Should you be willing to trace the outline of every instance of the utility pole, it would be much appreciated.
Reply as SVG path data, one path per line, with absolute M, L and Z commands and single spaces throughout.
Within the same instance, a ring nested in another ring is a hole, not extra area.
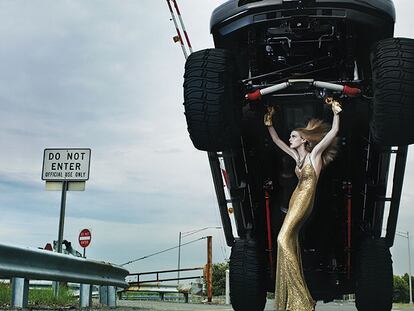
M 408 252 L 409 270 L 409 296 L 410 294 L 409 303 L 412 304 L 413 304 L 412 294 L 412 290 L 411 269 L 411 260 L 410 247 L 410 243 L 409 232 L 407 231 L 408 248 Z
M 409 231 L 403 232 L 396 231 L 396 235 L 406 238 L 407 238 L 408 254 L 408 268 L 409 286 L 409 304 L 413 304 L 412 287 L 412 282 L 411 263 L 411 259 L 410 242 Z
M 223 228 L 219 226 L 213 227 L 215 226 L 208 226 L 210 227 L 206 227 L 199 229 L 193 230 L 185 232 L 179 232 L 178 251 L 178 260 L 177 271 L 178 269 L 177 275 L 178 283 L 180 282 L 179 277 L 180 279 L 180 270 L 181 254 L 181 250 L 182 238 L 195 234 L 208 229 L 221 229 Z
M 180 281 L 180 263 L 181 257 L 180 259 L 181 255 L 181 243 L 182 233 L 180 230 L 179 234 L 179 238 L 178 253 L 178 266 L 177 271 L 178 269 L 177 278 L 177 282 L 179 285 Z
M 207 294 L 208 302 L 212 302 L 212 236 L 207 236 Z

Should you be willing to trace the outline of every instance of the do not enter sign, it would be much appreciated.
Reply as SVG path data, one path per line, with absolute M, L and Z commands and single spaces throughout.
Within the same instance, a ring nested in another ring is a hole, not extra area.
M 79 242 L 80 246 L 84 248 L 88 247 L 91 242 L 91 234 L 90 230 L 86 229 L 84 229 L 80 232 L 79 237 Z

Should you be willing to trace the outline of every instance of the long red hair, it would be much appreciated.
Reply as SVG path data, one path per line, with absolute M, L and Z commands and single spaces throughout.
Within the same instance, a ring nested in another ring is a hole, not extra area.
M 311 152 L 313 149 L 323 138 L 330 130 L 330 125 L 318 119 L 310 119 L 306 127 L 294 129 L 299 133 L 302 138 L 306 139 L 305 148 L 307 152 Z M 329 163 L 333 161 L 337 154 L 338 150 L 337 138 L 335 138 L 329 146 L 323 151 L 322 156 L 322 167 L 325 167 Z

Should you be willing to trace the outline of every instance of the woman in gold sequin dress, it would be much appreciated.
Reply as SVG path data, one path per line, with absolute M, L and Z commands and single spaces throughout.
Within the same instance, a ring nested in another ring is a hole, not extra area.
M 292 131 L 289 139 L 290 147 L 279 138 L 272 124 L 273 107 L 268 107 L 268 112 L 265 116 L 265 123 L 274 142 L 278 147 L 296 160 L 295 172 L 298 178 L 298 184 L 290 199 L 289 208 L 278 236 L 277 241 L 278 246 L 277 255 L 275 299 L 276 310 L 303 311 L 313 311 L 316 303 L 312 298 L 305 281 L 302 267 L 300 246 L 298 241 L 300 229 L 312 211 L 317 182 L 322 168 L 333 159 L 336 153 L 335 138 L 339 129 L 339 113 L 341 109 L 338 102 L 328 98 L 327 103 L 331 104 L 334 114 L 332 126 L 330 130 L 328 125 L 319 120 L 314 119 L 310 120 L 305 128 L 299 128 Z

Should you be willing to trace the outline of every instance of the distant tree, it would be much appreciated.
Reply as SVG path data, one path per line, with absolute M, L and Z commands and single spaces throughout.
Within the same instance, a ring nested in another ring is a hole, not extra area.
M 393 300 L 394 302 L 407 303 L 409 302 L 409 291 L 408 278 L 408 274 L 406 279 L 404 279 L 404 276 L 400 276 L 394 275 L 394 291 Z
M 225 271 L 230 268 L 229 267 L 228 263 L 224 262 L 222 263 L 217 263 L 213 264 L 212 271 L 213 275 L 212 278 L 213 280 L 212 284 L 213 288 L 213 296 L 217 296 L 224 295 L 225 293 Z

